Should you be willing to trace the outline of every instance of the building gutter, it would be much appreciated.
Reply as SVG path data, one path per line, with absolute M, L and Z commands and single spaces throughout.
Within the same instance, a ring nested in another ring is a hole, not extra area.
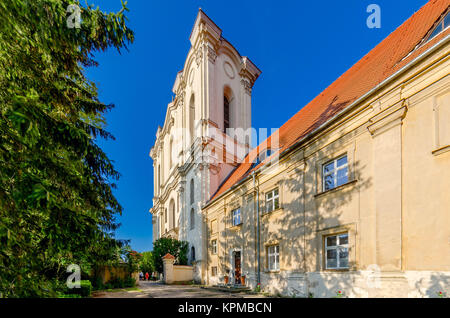
M 257 189 L 256 190 L 255 170 L 252 174 L 254 191 L 256 191 L 256 202 L 255 200 L 256 208 L 257 228 L 256 234 L 257 238 L 256 259 L 257 257 L 257 284 L 260 284 L 261 281 L 260 276 L 261 271 L 260 270 L 260 221 L 259 200 L 259 188 Z
M 365 99 L 394 79 L 402 74 L 426 57 L 439 49 L 450 40 L 450 35 L 448 35 L 424 52 L 393 74 L 384 80 L 369 91 L 357 99 L 344 109 L 339 112 L 334 116 L 317 128 L 308 134 L 303 138 L 299 140 L 279 154 L 280 158 L 289 152 L 317 134 L 329 126 L 336 120 L 351 110 Z M 266 167 L 268 163 L 266 163 L 251 174 L 237 183 L 221 194 L 219 196 L 202 207 L 202 209 L 208 207 L 243 183 L 250 179 L 250 178 L 254 173 L 258 173 Z

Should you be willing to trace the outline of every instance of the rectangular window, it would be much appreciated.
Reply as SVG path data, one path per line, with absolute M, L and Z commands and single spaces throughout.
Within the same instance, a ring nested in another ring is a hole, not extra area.
M 267 193 L 266 194 L 266 212 L 270 212 L 279 208 L 279 192 L 278 188 L 275 189 Z
M 268 269 L 271 271 L 276 271 L 280 269 L 279 260 L 279 245 L 275 245 L 271 246 L 268 246 L 267 249 L 268 265 Z
M 239 208 L 232 211 L 232 225 L 235 226 L 241 224 L 241 213 L 240 208 Z
M 348 166 L 347 155 L 338 158 L 324 165 L 323 166 L 323 191 L 329 190 L 344 184 L 348 182 Z
M 217 275 L 217 268 L 218 267 L 215 266 L 211 267 L 211 275 L 212 277 L 216 277 Z
M 327 236 L 325 238 L 325 269 L 348 269 L 348 233 L 343 234 Z
M 211 246 L 212 254 L 217 254 L 217 240 L 212 240 L 211 242 Z

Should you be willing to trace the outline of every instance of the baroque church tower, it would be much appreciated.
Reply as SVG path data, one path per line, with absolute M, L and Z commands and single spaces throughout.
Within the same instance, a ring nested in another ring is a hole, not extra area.
M 199 281 L 206 262 L 203 258 L 205 246 L 205 226 L 201 211 L 202 206 L 208 201 L 225 179 L 247 153 L 251 145 L 251 94 L 253 85 L 261 72 L 247 57 L 243 57 L 222 35 L 221 29 L 200 9 L 190 36 L 191 47 L 188 53 L 183 69 L 177 74 L 173 88 L 174 98 L 168 105 L 164 125 L 157 130 L 155 143 L 150 152 L 154 170 L 154 188 L 153 207 L 149 210 L 152 214 L 153 232 L 153 240 L 163 237 L 172 237 L 189 242 L 189 261 L 194 267 L 194 279 Z

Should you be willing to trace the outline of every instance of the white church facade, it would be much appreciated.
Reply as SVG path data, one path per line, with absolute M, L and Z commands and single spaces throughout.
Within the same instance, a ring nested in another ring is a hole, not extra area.
M 194 279 L 200 282 L 202 268 L 205 264 L 202 259 L 204 246 L 201 207 L 208 201 L 224 180 L 248 152 L 251 144 L 251 96 L 252 88 L 261 71 L 246 57 L 241 56 L 231 43 L 222 37 L 222 30 L 200 9 L 189 39 L 191 44 L 183 69 L 177 74 L 173 88 L 174 98 L 168 105 L 164 125 L 157 130 L 155 143 L 150 152 L 154 169 L 154 188 L 153 207 L 151 208 L 154 240 L 163 237 L 172 237 L 189 243 L 189 263 L 194 265 Z

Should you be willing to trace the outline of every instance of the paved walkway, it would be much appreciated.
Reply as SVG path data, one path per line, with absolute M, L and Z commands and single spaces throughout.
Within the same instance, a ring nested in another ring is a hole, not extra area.
M 167 285 L 156 282 L 148 281 L 140 281 L 137 287 L 139 290 L 122 291 L 102 292 L 93 292 L 93 298 L 247 298 L 264 297 L 261 295 L 253 295 L 242 292 L 238 293 L 233 293 L 217 291 L 196 286 L 182 285 Z

